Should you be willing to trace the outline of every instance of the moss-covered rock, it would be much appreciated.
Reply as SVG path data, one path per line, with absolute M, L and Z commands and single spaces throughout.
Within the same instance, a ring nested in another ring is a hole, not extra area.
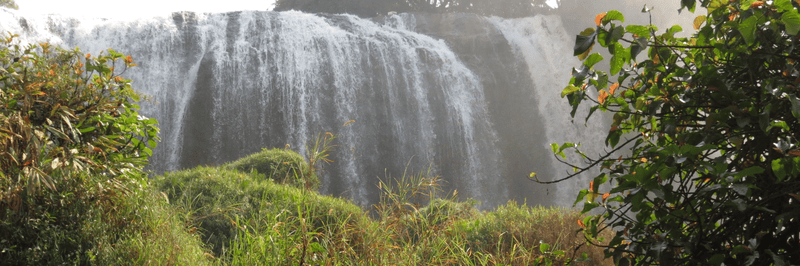
M 275 149 L 262 149 L 262 151 L 245 157 L 225 165 L 225 167 L 243 172 L 247 172 L 256 171 L 262 174 L 278 183 L 291 185 L 297 187 L 316 190 L 320 182 L 314 170 L 310 168 L 308 164 L 300 154 L 291 150 L 274 148 Z

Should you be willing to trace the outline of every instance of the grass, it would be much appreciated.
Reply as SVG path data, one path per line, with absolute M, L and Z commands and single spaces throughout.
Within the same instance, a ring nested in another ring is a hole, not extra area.
M 489 212 L 477 211 L 475 201 L 456 201 L 456 195 L 440 192 L 437 177 L 431 176 L 429 170 L 416 173 L 404 173 L 398 178 L 388 177 L 380 183 L 381 202 L 365 210 L 345 199 L 321 195 L 308 185 L 316 182 L 317 163 L 325 161 L 329 143 L 323 140 L 314 146 L 316 163 L 308 164 L 297 152 L 281 149 L 266 150 L 218 167 L 203 166 L 153 177 L 148 184 L 125 183 L 120 190 L 98 201 L 86 201 L 76 195 L 59 212 L 50 211 L 51 216 L 18 223 L 3 220 L 0 233 L 5 234 L 0 242 L 2 264 L 31 265 L 46 264 L 117 265 L 545 265 L 551 264 L 592 265 L 608 265 L 613 263 L 604 259 L 602 248 L 585 245 L 576 220 L 581 218 L 576 210 L 528 206 L 511 202 Z M 26 242 L 13 237 L 38 239 Z M 8 245 L 15 241 L 26 245 Z

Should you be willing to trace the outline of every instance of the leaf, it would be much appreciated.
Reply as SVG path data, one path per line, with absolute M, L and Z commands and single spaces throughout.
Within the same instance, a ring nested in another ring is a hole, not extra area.
M 580 55 L 590 50 L 594 43 L 597 33 L 594 28 L 588 28 L 576 36 L 576 42 L 574 48 L 574 56 Z
M 708 4 L 708 8 L 709 12 L 712 12 L 719 8 L 726 6 L 728 6 L 727 5 L 729 1 L 727 0 L 713 0 Z
M 614 95 L 614 94 L 616 90 L 620 85 L 618 82 L 613 84 L 612 84 L 609 89 L 609 93 L 610 95 Z
M 550 245 L 546 243 L 541 243 L 539 248 L 542 253 L 547 253 L 549 251 L 550 247 Z
M 793 115 L 796 119 L 800 120 L 800 101 L 796 96 L 792 94 L 788 94 L 787 98 L 788 97 L 791 103 L 791 111 Z
M 706 17 L 705 15 L 701 15 L 697 17 L 696 17 L 693 22 L 693 26 L 695 30 L 699 30 L 703 23 L 705 23 L 706 19 Z
M 596 15 L 595 20 L 595 22 L 597 26 L 601 26 L 602 19 L 606 16 L 607 13 L 599 13 L 601 14 Z
M 576 91 L 580 90 L 579 88 L 572 85 L 569 85 L 563 89 L 561 93 L 561 98 L 565 98 L 564 97 L 573 93 Z
M 754 175 L 763 173 L 766 170 L 762 168 L 757 166 L 753 166 L 743 170 L 735 174 L 735 177 L 740 178 L 748 176 L 752 176 Z
M 650 30 L 648 27 L 640 25 L 629 25 L 624 29 L 628 32 L 637 36 L 638 37 L 644 37 L 649 38 L 650 36 Z
M 797 35 L 800 30 L 800 15 L 797 10 L 792 9 L 782 14 L 781 20 L 784 24 L 786 28 L 787 33 L 791 35 Z
M 788 10 L 792 10 L 793 8 L 791 1 L 792 0 L 775 0 L 773 3 L 776 8 L 777 6 L 777 11 L 779 12 L 783 12 Z
M 600 104 L 604 104 L 609 95 L 605 90 L 601 90 L 599 93 L 598 97 L 598 101 Z
M 755 16 L 751 16 L 743 21 L 743 22 L 739 24 L 739 29 L 738 29 L 741 34 L 746 41 L 748 45 L 752 45 L 755 41 L 755 37 L 756 27 L 757 18 Z
M 610 73 L 611 75 L 615 75 L 620 72 L 624 64 L 625 58 L 625 50 L 621 44 L 619 43 L 615 43 L 613 47 L 613 55 L 611 59 L 610 66 Z
M 625 21 L 624 16 L 622 13 L 616 10 L 612 10 L 608 12 L 607 13 L 602 20 L 603 25 L 604 24 L 607 23 L 611 21 L 618 20 L 616 21 L 624 22 Z
M 589 55 L 587 59 L 583 62 L 583 66 L 584 65 L 591 68 L 594 65 L 599 62 L 603 60 L 603 58 L 600 54 L 596 53 L 592 53 L 594 54 Z
M 776 159 L 771 162 L 773 172 L 778 180 L 778 182 L 782 182 L 783 180 L 786 176 L 786 170 L 784 164 L 782 163 L 782 159 Z
M 668 28 L 667 32 L 672 34 L 681 32 L 684 30 L 678 25 L 674 25 L 669 29 Z

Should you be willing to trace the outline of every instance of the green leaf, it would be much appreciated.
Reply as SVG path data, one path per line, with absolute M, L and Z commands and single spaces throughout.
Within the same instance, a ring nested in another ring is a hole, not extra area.
M 585 189 L 580 191 L 578 197 L 577 196 L 575 203 L 574 201 L 573 207 L 575 207 L 578 203 L 583 201 L 588 192 L 589 191 Z
M 576 36 L 576 42 L 574 48 L 574 56 L 580 55 L 590 50 L 594 43 L 597 33 L 594 28 L 588 28 Z
M 743 21 L 739 26 L 739 31 L 743 37 L 746 41 L 748 45 L 752 45 L 755 41 L 755 37 L 756 27 L 757 18 L 755 16 L 751 16 Z
M 607 12 L 606 16 L 602 19 L 602 23 L 604 24 L 615 20 L 617 21 L 624 22 L 624 15 L 620 12 L 616 10 L 612 10 L 608 12 Z
M 615 43 L 612 50 L 613 50 L 613 55 L 611 59 L 610 66 L 610 73 L 611 75 L 615 75 L 620 72 L 624 64 L 625 60 L 625 48 L 619 43 Z
M 792 0 L 774 0 L 774 6 L 777 7 L 777 11 L 779 12 L 783 12 L 788 10 L 792 10 L 793 8 L 791 1 Z
M 618 143 L 623 131 L 621 130 L 615 130 L 610 132 L 609 133 L 606 140 L 606 145 L 608 145 L 613 148 L 614 146 L 615 148 Z
M 576 91 L 580 90 L 579 88 L 572 85 L 569 85 L 563 89 L 561 93 L 561 98 L 565 98 L 564 97 L 573 93 Z
M 625 34 L 625 30 L 621 27 L 615 27 L 611 30 L 611 34 L 608 35 L 607 45 L 611 45 L 618 42 L 618 40 L 622 38 Z
M 708 7 L 707 7 L 710 12 L 712 12 L 719 8 L 727 6 L 727 5 L 729 1 L 727 0 L 712 0 L 708 5 Z
M 678 25 L 674 25 L 669 29 L 666 31 L 671 34 L 678 33 L 683 31 L 682 27 Z
M 735 177 L 740 178 L 748 176 L 751 176 L 763 173 L 766 170 L 761 167 L 757 166 L 753 166 L 743 170 L 735 174 Z
M 773 172 L 778 180 L 778 182 L 782 182 L 783 180 L 786 176 L 786 170 L 784 164 L 781 159 L 776 159 L 771 162 Z
M 85 133 L 90 132 L 96 129 L 94 128 L 96 127 L 86 127 L 88 128 L 83 128 L 79 130 L 81 134 Z
M 550 247 L 550 245 L 546 243 L 541 243 L 539 248 L 540 252 L 545 253 L 547 253 L 549 251 Z
M 593 53 L 583 62 L 583 66 L 584 65 L 591 68 L 594 65 L 599 62 L 603 60 L 603 57 L 598 53 Z
M 797 35 L 800 30 L 800 15 L 797 10 L 791 9 L 786 12 L 781 16 L 781 20 L 784 24 L 786 28 L 786 32 L 791 35 Z
M 649 38 L 650 36 L 650 30 L 648 27 L 640 25 L 630 25 L 626 27 L 626 31 L 632 34 L 638 35 L 640 37 L 644 37 Z
M 796 96 L 792 94 L 788 94 L 787 98 L 788 97 L 791 103 L 791 112 L 795 118 L 800 120 L 800 101 Z

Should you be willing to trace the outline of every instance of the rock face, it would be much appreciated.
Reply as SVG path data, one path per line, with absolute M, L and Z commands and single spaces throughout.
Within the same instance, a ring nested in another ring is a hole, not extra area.
M 340 136 L 330 164 L 322 175 L 321 192 L 349 197 L 363 205 L 378 201 L 377 182 L 429 168 L 448 182 L 445 189 L 457 189 L 460 196 L 475 198 L 487 209 L 512 199 L 549 206 L 559 199 L 550 195 L 575 190 L 569 187 L 541 187 L 525 179 L 532 170 L 547 178 L 563 168 L 555 164 L 548 147 L 549 143 L 562 140 L 564 134 L 554 133 L 554 127 L 573 127 L 556 121 L 570 121 L 561 107 L 552 107 L 559 92 L 549 88 L 569 80 L 570 55 L 558 17 L 541 17 L 517 20 L 506 20 L 466 14 L 402 14 L 368 20 L 349 15 L 315 15 L 297 12 L 234 12 L 222 14 L 175 13 L 169 16 L 131 21 L 76 19 L 58 17 L 28 18 L 9 10 L 0 12 L 0 30 L 20 33 L 22 41 L 49 41 L 94 54 L 109 47 L 132 56 L 140 66 L 125 73 L 135 89 L 153 97 L 142 104 L 142 113 L 160 120 L 163 138 L 150 163 L 156 173 L 207 164 L 221 164 L 266 148 L 290 146 L 302 153 L 320 133 L 331 132 Z M 527 52 L 531 45 L 546 53 Z

